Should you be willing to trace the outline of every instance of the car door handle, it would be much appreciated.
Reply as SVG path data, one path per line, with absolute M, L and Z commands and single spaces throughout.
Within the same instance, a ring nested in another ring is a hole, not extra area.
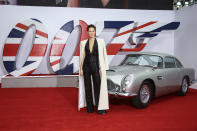
M 159 80 L 162 80 L 163 78 L 163 76 L 157 76 L 158 81 Z

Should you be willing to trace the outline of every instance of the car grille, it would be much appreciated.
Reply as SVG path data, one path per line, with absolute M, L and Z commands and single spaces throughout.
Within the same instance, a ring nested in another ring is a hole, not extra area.
M 109 91 L 116 91 L 116 89 L 117 85 L 113 83 L 114 82 L 109 79 L 107 79 L 107 86 Z

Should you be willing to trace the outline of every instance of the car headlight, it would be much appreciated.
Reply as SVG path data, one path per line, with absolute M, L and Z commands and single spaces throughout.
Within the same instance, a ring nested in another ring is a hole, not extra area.
M 134 76 L 132 74 L 125 76 L 123 79 L 122 83 L 122 87 L 123 91 L 125 91 L 127 87 L 131 86 L 133 82 Z

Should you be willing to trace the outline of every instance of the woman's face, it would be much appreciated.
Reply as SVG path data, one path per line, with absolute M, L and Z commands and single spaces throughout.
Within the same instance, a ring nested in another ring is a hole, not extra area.
M 88 33 L 90 38 L 94 38 L 95 37 L 95 33 L 96 33 L 94 28 L 92 27 L 90 27 L 88 31 Z

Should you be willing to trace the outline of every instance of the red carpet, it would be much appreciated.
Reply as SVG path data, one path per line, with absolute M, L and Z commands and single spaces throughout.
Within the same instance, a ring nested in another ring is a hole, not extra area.
M 151 131 L 153 130 L 158 131 L 162 130 L 164 131 L 168 130 L 173 131 L 197 131 L 197 90 L 190 89 L 187 96 L 183 97 L 177 96 L 174 94 L 167 96 L 161 97 L 153 100 L 148 108 L 144 109 L 135 109 L 132 105 L 131 107 L 130 99 L 110 99 L 110 109 L 106 115 L 101 116 L 96 113 L 88 114 L 84 108 L 79 113 L 77 109 L 78 89 L 76 88 L 26 88 L 10 89 L 0 88 L 0 131 L 43 131 L 55 131 L 78 130 L 86 130 L 90 131 L 101 130 L 127 130 L 131 131 L 142 130 Z

